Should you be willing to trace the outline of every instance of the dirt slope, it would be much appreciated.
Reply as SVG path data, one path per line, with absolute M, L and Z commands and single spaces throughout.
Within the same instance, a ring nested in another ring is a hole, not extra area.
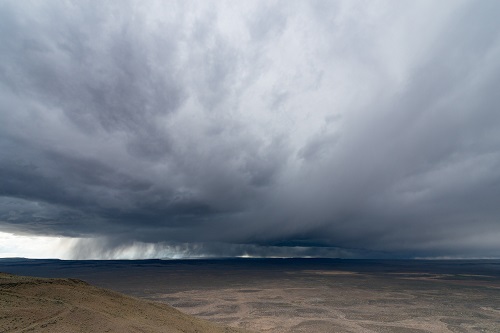
M 218 333 L 245 332 L 233 328 L 223 327 L 185 314 L 167 305 L 133 298 L 122 294 L 92 286 L 83 281 L 71 279 L 49 279 L 18 276 L 0 273 L 0 332 L 115 332 L 194 332 Z

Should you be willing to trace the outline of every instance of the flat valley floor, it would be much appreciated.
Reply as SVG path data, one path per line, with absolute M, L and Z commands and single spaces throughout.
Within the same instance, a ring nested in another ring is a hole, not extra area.
M 15 274 L 45 277 L 68 277 L 82 279 L 92 284 L 142 298 L 167 303 L 186 313 L 218 323 L 260 332 L 385 332 L 389 333 L 454 332 L 500 332 L 500 260 L 448 261 L 396 260 L 287 259 L 257 259 L 80 261 L 0 259 L 0 271 Z

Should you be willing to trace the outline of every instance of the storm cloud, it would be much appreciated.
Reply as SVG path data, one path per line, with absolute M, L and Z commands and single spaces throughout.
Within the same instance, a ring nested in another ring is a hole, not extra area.
M 214 255 L 384 257 L 500 257 L 500 6 L 498 1 L 452 1 L 200 1 L 1 1 L 0 12 L 0 231 L 23 234 L 64 236 L 81 238 L 70 251 L 77 257 L 121 257 L 131 245 L 145 256 Z

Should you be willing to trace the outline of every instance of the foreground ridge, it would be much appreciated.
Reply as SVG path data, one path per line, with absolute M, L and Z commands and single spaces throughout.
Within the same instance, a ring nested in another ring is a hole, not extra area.
M 157 332 L 172 333 L 176 332 L 239 333 L 247 332 L 240 329 L 225 327 L 187 315 L 165 304 L 134 298 L 117 292 L 95 287 L 83 281 L 75 279 L 61 279 L 29 277 L 0 273 L 0 332 Z

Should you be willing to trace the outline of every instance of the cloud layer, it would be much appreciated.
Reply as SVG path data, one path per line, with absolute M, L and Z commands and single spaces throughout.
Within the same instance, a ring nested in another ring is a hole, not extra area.
M 200 254 L 235 255 L 247 253 L 302 253 L 300 249 L 316 249 L 318 254 L 404 256 L 500 256 L 500 46 L 500 4 L 496 1 L 349 1 L 207 2 L 183 1 L 33 2 L 3 1 L 0 5 L 0 230 L 5 232 L 95 238 L 104 253 L 137 242 L 154 249 L 173 249 L 180 244 Z M 75 248 L 76 256 L 85 257 L 85 242 Z

